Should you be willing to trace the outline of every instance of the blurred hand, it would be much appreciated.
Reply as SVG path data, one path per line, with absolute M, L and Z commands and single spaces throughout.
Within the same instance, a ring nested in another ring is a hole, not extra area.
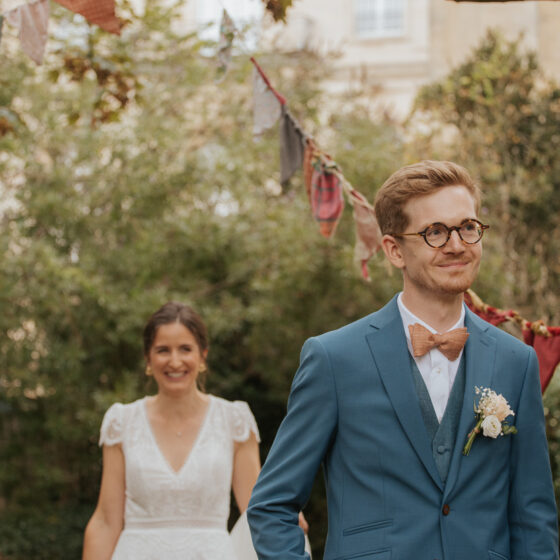
M 299 526 L 301 527 L 305 534 L 308 534 L 309 529 L 309 525 L 304 516 L 302 512 L 300 512 L 299 515 Z

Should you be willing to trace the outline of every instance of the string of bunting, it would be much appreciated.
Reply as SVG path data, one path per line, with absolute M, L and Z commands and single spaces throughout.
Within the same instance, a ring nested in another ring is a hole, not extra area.
M 469 289 L 465 294 L 465 302 L 472 311 L 488 322 L 496 326 L 508 321 L 513 323 L 521 328 L 524 342 L 534 348 L 538 358 L 539 364 L 541 387 L 542 393 L 546 389 L 560 361 L 560 327 L 547 326 L 543 321 L 529 321 L 524 318 L 515 310 L 504 310 L 487 305 L 474 291 Z
M 251 57 L 254 68 L 253 78 L 254 102 L 254 135 L 258 137 L 265 130 L 272 127 L 280 117 L 280 168 L 281 184 L 285 185 L 298 169 L 302 169 L 304 182 L 314 219 L 318 222 L 320 233 L 329 239 L 335 232 L 344 207 L 344 193 L 352 207 L 356 233 L 355 258 L 361 265 L 362 276 L 369 281 L 368 261 L 381 247 L 381 234 L 373 208 L 366 198 L 349 183 L 334 160 L 318 147 L 314 139 L 305 132 L 289 111 L 285 97 L 277 92 L 255 58 Z M 560 361 L 560 327 L 548 327 L 541 321 L 530 322 L 512 310 L 505 311 L 485 304 L 471 289 L 465 293 L 465 301 L 471 310 L 485 320 L 495 325 L 511 320 L 521 327 L 524 342 L 535 349 L 539 363 L 539 371 L 542 393 L 546 389 Z M 230 35 L 233 41 L 234 31 Z
M 280 183 L 285 186 L 297 170 L 302 169 L 307 194 L 310 201 L 313 217 L 318 222 L 321 235 L 330 239 L 334 234 L 344 208 L 344 193 L 353 209 L 356 236 L 355 257 L 360 264 L 363 279 L 370 280 L 367 264 L 369 260 L 381 247 L 381 235 L 373 209 L 366 197 L 354 188 L 342 173 L 337 163 L 325 152 L 320 149 L 314 139 L 306 133 L 290 112 L 285 98 L 275 90 L 270 81 L 254 57 L 250 57 L 254 67 L 253 75 L 254 111 L 253 135 L 257 137 L 276 123 L 280 118 Z
M 18 34 L 22 50 L 38 65 L 42 65 L 48 36 L 49 0 L 3 0 L 1 4 L 0 23 L 0 40 L 1 38 L 1 26 L 3 19 L 18 30 Z M 88 21 L 111 33 L 119 35 L 121 30 L 121 22 L 115 13 L 115 0 L 54 0 L 73 12 L 81 15 Z

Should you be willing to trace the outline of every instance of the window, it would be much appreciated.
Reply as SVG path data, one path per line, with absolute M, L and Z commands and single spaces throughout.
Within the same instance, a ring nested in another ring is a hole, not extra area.
M 355 25 L 356 35 L 360 38 L 372 38 L 401 36 L 404 32 L 405 0 L 355 0 Z

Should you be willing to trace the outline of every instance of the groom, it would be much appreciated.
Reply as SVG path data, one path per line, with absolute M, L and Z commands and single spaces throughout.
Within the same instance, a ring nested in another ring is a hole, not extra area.
M 557 518 L 545 432 L 536 355 L 532 348 L 475 316 L 463 305 L 463 294 L 476 278 L 482 251 L 481 238 L 487 226 L 478 221 L 479 192 L 465 169 L 451 162 L 426 161 L 399 169 L 385 183 L 376 196 L 375 211 L 383 235 L 382 244 L 387 259 L 402 272 L 403 290 L 379 311 L 340 329 L 306 341 L 289 399 L 287 415 L 281 425 L 254 490 L 248 511 L 253 541 L 260 560 L 305 560 L 303 532 L 298 528 L 298 513 L 307 502 L 319 465 L 323 466 L 326 484 L 329 525 L 324 558 L 330 560 L 558 560 Z M 502 394 L 514 414 L 506 419 L 518 432 L 496 437 L 496 432 L 478 433 L 467 456 L 462 452 L 476 420 L 473 406 L 481 399 L 476 387 Z

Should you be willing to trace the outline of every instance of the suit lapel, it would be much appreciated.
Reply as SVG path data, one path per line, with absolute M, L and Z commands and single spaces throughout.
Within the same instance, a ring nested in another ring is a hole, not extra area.
M 373 315 L 371 324 L 373 328 L 366 336 L 372 355 L 392 405 L 404 431 L 417 454 L 437 486 L 443 491 L 443 486 L 433 456 L 430 442 L 423 419 L 413 383 L 408 350 L 403 326 L 395 298 L 382 309 Z
M 474 425 L 474 405 L 476 400 L 475 387 L 491 387 L 494 369 L 495 347 L 496 340 L 487 333 L 489 324 L 475 316 L 471 311 L 466 309 L 465 324 L 470 334 L 465 346 L 466 374 L 464 395 L 461 415 L 444 495 L 444 499 L 448 498 L 457 480 L 462 462 L 466 459 L 462 453 L 468 434 Z

